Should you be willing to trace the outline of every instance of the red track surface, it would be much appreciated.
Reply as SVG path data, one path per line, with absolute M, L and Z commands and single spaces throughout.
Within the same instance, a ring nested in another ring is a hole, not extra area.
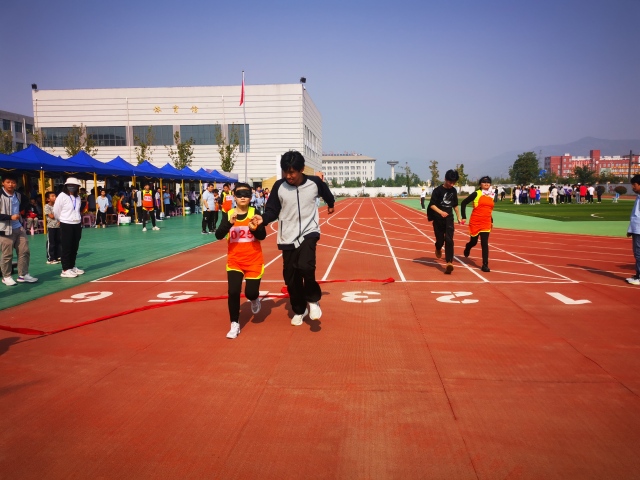
M 247 304 L 242 305 L 242 332 L 236 341 L 224 338 L 229 326 L 226 301 L 183 303 L 124 316 L 46 337 L 29 337 L 0 331 L 0 478 L 640 478 L 640 331 L 637 311 L 638 289 L 623 282 L 633 271 L 630 243 L 624 239 L 548 234 L 495 229 L 491 236 L 491 274 L 479 271 L 479 244 L 468 260 L 461 257 L 467 229 L 457 226 L 455 271 L 444 276 L 442 261 L 434 259 L 433 233 L 423 214 L 385 199 L 345 200 L 323 226 L 316 277 L 328 280 L 394 277 L 395 283 L 323 283 L 322 319 L 293 328 L 286 299 L 264 300 L 262 312 L 253 317 Z M 218 242 L 4 311 L 0 323 L 48 331 L 166 300 L 162 295 L 213 296 L 226 294 L 225 242 Z M 263 244 L 267 266 L 262 291 L 281 292 L 281 262 L 273 234 Z

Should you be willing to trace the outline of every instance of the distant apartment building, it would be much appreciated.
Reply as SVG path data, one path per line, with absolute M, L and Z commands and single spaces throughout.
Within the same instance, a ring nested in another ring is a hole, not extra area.
M 629 173 L 630 163 L 631 161 L 631 175 L 640 174 L 640 155 L 602 156 L 600 150 L 590 150 L 590 157 L 580 156 L 573 156 L 569 153 L 559 156 L 553 156 L 545 157 L 544 167 L 547 172 L 555 174 L 561 177 L 566 177 L 572 175 L 576 167 L 587 167 L 598 175 L 627 176 Z
M 373 180 L 376 178 L 375 173 L 375 163 L 377 159 L 360 154 L 351 152 L 351 153 L 336 154 L 332 153 L 323 153 L 322 158 L 322 168 L 326 181 L 330 183 L 335 179 L 338 184 L 342 184 L 348 180 Z
M 13 151 L 18 151 L 24 149 L 29 144 L 34 142 L 31 136 L 33 129 L 34 120 L 33 117 L 13 113 L 0 110 L 0 128 L 5 132 L 10 132 L 12 137 L 12 145 Z

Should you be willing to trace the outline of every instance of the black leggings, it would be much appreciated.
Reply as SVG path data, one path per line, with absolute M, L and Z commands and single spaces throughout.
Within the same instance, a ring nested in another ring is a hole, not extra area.
M 150 217 L 153 227 L 156 227 L 156 217 L 154 212 L 152 209 L 151 211 L 143 209 L 142 222 L 143 228 L 146 228 L 146 223 Z
M 228 306 L 231 322 L 239 322 L 240 308 L 240 299 L 242 288 L 242 282 L 244 278 L 244 274 L 242 272 L 235 270 L 227 270 L 228 284 Z M 260 279 L 246 279 L 245 295 L 248 300 L 256 300 L 259 296 Z
M 465 249 L 470 251 L 478 242 L 478 238 L 479 236 L 481 241 L 482 255 L 483 264 L 488 266 L 489 250 L 489 236 L 490 232 L 480 232 L 479 235 L 470 237 L 470 241 L 466 244 Z

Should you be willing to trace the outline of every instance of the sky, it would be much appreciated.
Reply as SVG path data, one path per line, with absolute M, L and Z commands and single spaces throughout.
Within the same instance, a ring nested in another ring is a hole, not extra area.
M 483 161 L 508 151 L 527 151 L 538 145 L 569 143 L 586 136 L 609 139 L 638 139 L 640 135 L 640 0 L 553 0 L 333 1 L 260 1 L 218 2 L 207 0 L 113 0 L 106 2 L 31 0 L 27 2 L 5 2 L 0 10 L 3 44 L 0 50 L 0 110 L 32 115 L 31 84 L 47 89 L 240 85 L 243 69 L 248 93 L 251 84 L 289 84 L 306 77 L 306 88 L 323 117 L 323 152 L 354 152 L 377 158 L 377 177 L 389 177 L 388 160 L 397 160 L 424 179 L 429 178 L 429 160 L 437 160 L 441 172 L 463 162 L 466 171 L 481 176 Z

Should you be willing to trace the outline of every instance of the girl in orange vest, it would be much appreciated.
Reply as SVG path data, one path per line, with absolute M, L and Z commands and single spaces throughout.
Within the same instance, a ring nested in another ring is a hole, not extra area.
M 492 216 L 494 205 L 494 196 L 491 187 L 491 177 L 485 176 L 480 179 L 480 189 L 474 192 L 462 201 L 461 206 L 462 219 L 466 219 L 466 205 L 473 201 L 473 209 L 469 223 L 470 240 L 466 245 L 464 251 L 464 256 L 468 257 L 472 248 L 477 244 L 479 236 L 481 241 L 482 255 L 483 264 L 481 268 L 482 272 L 491 272 L 488 266 L 489 248 L 489 234 L 492 228 L 493 221 Z
M 228 304 L 231 326 L 226 338 L 235 339 L 240 332 L 239 316 L 240 312 L 240 300 L 243 278 L 246 282 L 245 291 L 246 298 L 250 300 L 252 313 L 257 314 L 261 307 L 259 296 L 260 281 L 264 271 L 264 261 L 260 241 L 266 238 L 266 231 L 264 225 L 258 225 L 258 222 L 254 219 L 255 209 L 249 206 L 252 195 L 251 187 L 245 183 L 238 183 L 235 188 L 234 193 L 236 201 L 236 207 L 223 214 L 220 225 L 215 231 L 216 238 L 219 240 L 226 237 L 228 242 L 228 257 L 226 266 L 228 281 Z
M 143 213 L 142 218 L 143 232 L 147 232 L 146 223 L 150 217 L 153 226 L 153 230 L 160 230 L 156 225 L 156 217 L 154 211 L 154 194 L 150 187 L 148 183 L 146 183 L 141 193 L 142 199 L 142 209 Z

